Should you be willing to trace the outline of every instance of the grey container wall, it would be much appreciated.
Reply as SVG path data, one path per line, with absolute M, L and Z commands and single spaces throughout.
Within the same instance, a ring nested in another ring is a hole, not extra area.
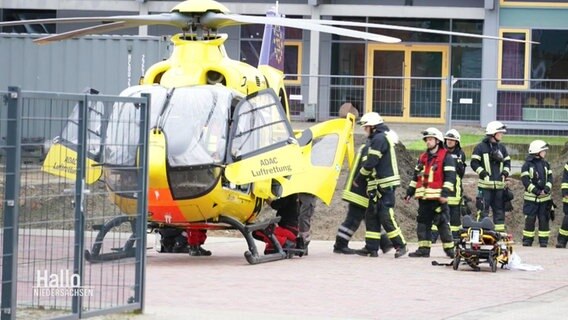
M 96 88 L 103 94 L 118 94 L 130 85 L 136 85 L 143 74 L 152 64 L 166 58 L 166 47 L 167 41 L 160 37 L 106 36 L 94 36 L 68 40 L 46 45 L 36 45 L 31 41 L 39 36 L 12 34 L 0 34 L 0 88 L 5 89 L 10 85 L 20 86 L 23 90 L 58 91 L 73 93 L 81 92 L 86 87 Z
M 168 40 L 162 37 L 106 36 L 94 36 L 68 40 L 47 45 L 37 45 L 31 41 L 39 35 L 5 34 L 0 34 L 0 90 L 5 91 L 10 86 L 19 86 L 22 90 L 49 91 L 71 93 L 79 93 L 88 87 L 94 88 L 107 95 L 116 95 L 129 86 L 136 85 L 143 74 L 151 65 L 168 57 Z M 62 120 L 59 126 L 55 125 L 48 128 L 30 126 L 23 129 L 23 138 L 39 137 L 49 140 L 59 134 L 64 124 Z M 66 109 L 56 106 L 45 106 L 45 109 L 37 109 L 34 118 L 55 117 L 67 118 Z M 0 145 L 6 143 L 1 138 L 6 136 L 6 128 L 0 125 Z M 45 138 L 46 128 L 51 136 Z

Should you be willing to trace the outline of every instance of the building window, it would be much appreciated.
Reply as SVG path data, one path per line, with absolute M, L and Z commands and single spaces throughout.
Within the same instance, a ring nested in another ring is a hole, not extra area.
M 284 66 L 285 82 L 287 84 L 301 84 L 302 64 L 302 41 L 286 40 L 285 43 Z
M 38 10 L 16 9 L 5 9 L 0 11 L 2 13 L 1 20 L 5 22 L 12 21 L 56 18 L 56 10 Z M 0 32 L 11 33 L 38 33 L 43 34 L 50 33 L 56 33 L 55 24 L 31 24 L 27 25 L 11 26 L 0 28 Z
M 394 25 L 420 28 L 442 30 L 450 31 L 450 19 L 434 19 L 412 18 L 381 18 L 369 17 L 369 23 L 387 24 Z M 428 33 L 415 32 L 399 30 L 390 30 L 369 28 L 368 32 L 382 34 L 399 38 L 404 42 L 414 42 L 418 43 L 422 42 L 433 43 L 449 43 L 449 36 L 445 35 Z
M 364 98 L 366 47 L 364 42 L 352 42 L 338 41 L 332 42 L 331 63 L 331 74 L 332 74 L 329 100 L 330 106 L 330 115 L 337 116 L 341 106 L 346 103 L 353 105 L 360 113 L 364 113 Z
M 532 32 L 532 40 L 540 44 L 532 44 L 531 57 L 531 88 L 540 89 L 548 89 L 563 90 L 568 89 L 567 84 L 565 80 L 568 79 L 568 30 L 538 30 L 534 29 Z M 551 81 L 537 81 L 539 80 L 553 80 Z
M 498 86 L 500 88 L 511 88 L 524 89 L 528 88 L 528 80 L 529 74 L 528 69 L 529 65 L 528 61 L 529 55 L 529 43 L 514 42 L 508 41 L 500 41 L 499 52 L 499 58 L 498 77 L 500 80 Z M 500 29 L 500 37 L 522 40 L 529 40 L 529 30 L 523 29 Z

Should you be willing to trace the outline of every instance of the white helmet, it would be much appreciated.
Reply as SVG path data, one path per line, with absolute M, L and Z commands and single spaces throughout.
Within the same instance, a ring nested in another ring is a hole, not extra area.
M 373 126 L 384 123 L 383 119 L 378 113 L 374 112 L 371 112 L 364 114 L 361 118 L 359 122 L 360 123 L 362 127 L 369 126 Z
M 541 151 L 548 150 L 549 145 L 544 141 L 542 140 L 534 140 L 534 141 L 530 143 L 528 151 L 529 154 L 537 154 L 541 152 Z
M 422 132 L 423 138 L 423 140 L 428 137 L 433 137 L 437 139 L 438 141 L 443 143 L 444 142 L 444 138 L 442 132 L 436 128 L 431 127 L 429 128 L 428 128 Z
M 492 121 L 487 124 L 485 135 L 494 135 L 500 132 L 505 133 L 506 131 L 506 126 L 502 123 L 499 121 Z
M 444 138 L 450 140 L 454 140 L 458 142 L 460 142 L 461 138 L 461 136 L 458 131 L 454 129 L 451 129 L 447 131 Z

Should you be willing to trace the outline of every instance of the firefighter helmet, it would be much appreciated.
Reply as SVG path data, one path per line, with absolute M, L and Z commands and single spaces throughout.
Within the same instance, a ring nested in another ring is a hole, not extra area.
M 449 140 L 453 140 L 459 142 L 460 142 L 461 138 L 461 136 L 458 131 L 454 129 L 449 129 L 451 130 L 447 131 L 444 138 Z
M 364 114 L 361 118 L 359 122 L 362 127 L 369 126 L 376 126 L 376 125 L 384 123 L 383 119 L 378 113 L 374 112 L 371 112 Z
M 549 146 L 545 141 L 541 140 L 534 140 L 534 141 L 530 143 L 529 148 L 528 150 L 529 154 L 537 154 L 541 152 L 549 149 Z
M 486 129 L 486 135 L 494 135 L 499 132 L 504 133 L 506 132 L 506 126 L 502 123 L 499 121 L 492 121 L 488 123 Z
M 438 140 L 438 141 L 443 143 L 444 141 L 444 137 L 441 131 L 436 128 L 431 127 L 429 128 L 428 128 L 422 132 L 423 138 L 423 140 L 428 137 L 433 137 Z

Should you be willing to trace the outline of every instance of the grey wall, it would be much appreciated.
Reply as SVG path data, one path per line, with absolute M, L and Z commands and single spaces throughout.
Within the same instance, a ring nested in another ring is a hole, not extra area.
M 11 85 L 19 86 L 25 90 L 80 92 L 86 87 L 92 87 L 104 94 L 117 94 L 130 85 L 137 84 L 144 71 L 148 69 L 152 64 L 166 58 L 165 52 L 166 44 L 162 38 L 154 37 L 106 36 L 87 37 L 59 42 L 53 44 L 38 46 L 32 42 L 33 35 L 0 34 L 0 87 L 4 90 Z

